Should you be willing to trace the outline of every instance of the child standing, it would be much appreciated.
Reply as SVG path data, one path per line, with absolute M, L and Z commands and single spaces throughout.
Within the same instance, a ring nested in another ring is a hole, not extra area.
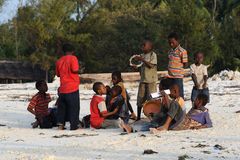
M 205 94 L 208 98 L 208 103 L 209 101 L 209 91 L 208 87 L 207 82 L 208 77 L 207 66 L 206 66 L 202 64 L 204 59 L 204 54 L 200 52 L 199 52 L 194 55 L 195 63 L 190 66 L 190 70 L 193 82 L 194 82 L 194 86 L 192 90 L 191 99 L 192 102 L 194 102 L 199 94 Z
M 80 82 L 79 71 L 79 65 L 78 60 L 76 56 L 74 56 L 74 48 L 72 45 L 68 44 L 64 44 L 63 47 L 63 52 L 66 54 L 60 58 L 56 63 L 56 75 L 61 78 L 60 79 L 60 85 L 59 89 L 60 95 L 59 95 L 58 116 L 58 120 L 59 130 L 63 130 L 66 118 L 66 113 L 68 113 L 68 115 L 70 123 L 70 130 L 75 130 L 79 128 L 80 126 L 80 122 L 79 118 L 80 108 L 79 87 Z
M 103 96 L 104 95 L 106 94 L 106 88 L 103 83 L 99 82 L 95 82 L 93 85 L 93 90 L 95 93 L 95 94 L 92 98 L 90 105 L 90 125 L 94 128 L 98 129 L 103 128 L 117 128 L 119 124 L 119 121 L 117 120 L 111 120 L 105 119 L 108 117 L 116 114 L 119 110 L 119 109 L 117 106 L 112 112 L 108 112 L 106 106 L 105 100 Z
M 155 52 L 153 50 L 153 45 L 151 41 L 148 40 L 144 42 L 142 48 L 143 54 L 142 54 L 134 59 L 136 60 L 144 62 L 143 63 L 140 70 L 140 75 L 141 77 L 138 91 L 137 102 L 138 109 L 137 114 L 137 120 L 140 120 L 141 118 L 141 112 L 143 105 L 144 102 L 149 99 L 151 93 L 153 93 L 157 91 L 157 89 L 156 82 L 158 81 L 157 72 L 157 56 Z
M 35 95 L 31 99 L 29 104 L 27 110 L 34 115 L 35 115 L 36 121 L 37 122 L 32 123 L 32 127 L 36 129 L 39 125 L 40 127 L 41 128 L 51 128 L 56 125 L 56 120 L 55 111 L 48 108 L 48 105 L 51 100 L 50 94 L 46 93 L 48 89 L 48 87 L 45 81 L 37 81 L 36 84 L 36 88 L 39 92 Z
M 135 120 L 137 119 L 137 118 L 130 103 L 130 97 L 127 92 L 127 91 L 124 86 L 123 81 L 121 74 L 121 72 L 120 71 L 116 71 L 112 73 L 112 81 L 114 86 L 120 86 L 122 90 L 121 94 L 124 99 L 125 103 L 124 106 L 125 104 L 131 113 L 131 118 Z
M 188 63 L 188 56 L 187 51 L 180 46 L 179 41 L 178 35 L 175 33 L 171 33 L 168 37 L 168 41 L 171 48 L 171 49 L 168 54 L 169 61 L 168 68 L 168 77 L 171 82 L 171 85 L 176 84 L 179 86 L 180 90 L 180 95 L 183 99 L 184 97 L 184 88 L 183 84 L 184 72 L 184 67 L 186 67 Z

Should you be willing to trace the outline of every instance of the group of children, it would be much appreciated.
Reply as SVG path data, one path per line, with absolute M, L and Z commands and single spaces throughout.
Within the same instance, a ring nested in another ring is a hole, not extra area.
M 150 99 L 150 94 L 156 92 L 157 92 L 157 83 L 158 79 L 157 70 L 157 55 L 153 51 L 153 47 L 152 42 L 148 40 L 144 42 L 142 49 L 143 53 L 134 59 L 143 63 L 139 71 L 141 77 L 138 91 L 137 102 L 137 117 L 130 103 L 130 97 L 124 85 L 120 70 L 112 73 L 112 79 L 113 87 L 106 86 L 101 82 L 95 82 L 93 85 L 93 90 L 95 93 L 92 98 L 90 104 L 90 115 L 87 116 L 89 120 L 90 126 L 96 129 L 105 128 L 121 128 L 128 133 L 136 131 L 149 131 L 152 133 L 157 133 L 162 131 L 171 130 L 198 129 L 212 127 L 212 123 L 209 114 L 208 109 L 204 107 L 209 101 L 209 92 L 207 84 L 208 75 L 207 70 L 207 66 L 203 65 L 204 55 L 203 53 L 199 52 L 194 55 L 195 63 L 190 66 L 190 71 L 194 84 L 191 97 L 192 107 L 187 114 L 184 102 L 183 82 L 184 69 L 187 65 L 188 60 L 187 55 L 187 51 L 181 47 L 178 41 L 178 37 L 176 33 L 171 33 L 168 38 L 171 49 L 168 55 L 169 59 L 168 72 L 168 76 L 159 83 L 159 91 L 162 96 L 160 100 L 161 107 L 159 112 L 150 114 L 149 121 L 147 122 L 143 122 L 141 128 L 137 130 L 134 125 L 129 125 L 129 119 L 137 120 L 141 120 L 141 111 L 144 103 Z M 40 125 L 41 128 L 49 128 L 57 125 L 57 121 L 58 109 L 48 109 L 48 103 L 52 100 L 47 92 L 47 87 L 46 82 L 42 81 L 36 82 L 36 87 L 39 91 L 32 99 L 27 109 L 36 116 L 36 122 L 32 123 L 33 127 Z M 170 94 L 165 93 L 164 89 L 170 89 Z M 83 122 L 88 123 L 85 118 Z

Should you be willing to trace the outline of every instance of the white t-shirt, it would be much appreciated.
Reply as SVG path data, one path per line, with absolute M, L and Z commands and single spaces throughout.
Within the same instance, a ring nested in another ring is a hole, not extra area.
M 202 64 L 198 66 L 194 64 L 193 63 L 190 67 L 190 71 L 191 75 L 194 74 L 195 74 L 197 78 L 197 82 L 200 86 L 199 89 L 203 89 L 204 80 L 204 76 L 208 76 L 207 70 L 207 66 L 206 66 Z

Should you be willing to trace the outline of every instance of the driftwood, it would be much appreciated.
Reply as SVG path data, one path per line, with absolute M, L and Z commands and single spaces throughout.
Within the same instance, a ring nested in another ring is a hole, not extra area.
M 80 75 L 82 84 L 83 83 L 92 83 L 98 81 L 106 82 L 111 80 L 111 73 L 95 73 L 97 74 L 91 73 L 93 74 L 82 74 Z M 122 73 L 122 75 L 124 82 L 135 82 L 140 80 L 140 77 L 139 72 L 126 72 Z M 163 78 L 163 77 L 167 75 L 167 71 L 158 71 L 158 78 L 159 80 Z M 187 81 L 188 80 L 190 75 L 190 69 L 186 69 L 185 71 L 185 75 Z

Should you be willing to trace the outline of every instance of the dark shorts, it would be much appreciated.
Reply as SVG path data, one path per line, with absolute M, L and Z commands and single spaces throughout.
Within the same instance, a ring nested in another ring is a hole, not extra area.
M 208 88 L 202 89 L 197 89 L 194 87 L 193 86 L 191 97 L 191 101 L 194 102 L 199 94 L 204 94 L 208 96 L 208 104 L 210 101 L 209 89 Z
M 46 116 L 42 117 L 36 117 L 37 121 L 39 122 L 40 128 L 44 129 L 51 128 L 57 126 L 57 109 L 55 108 L 49 108 L 50 114 Z

